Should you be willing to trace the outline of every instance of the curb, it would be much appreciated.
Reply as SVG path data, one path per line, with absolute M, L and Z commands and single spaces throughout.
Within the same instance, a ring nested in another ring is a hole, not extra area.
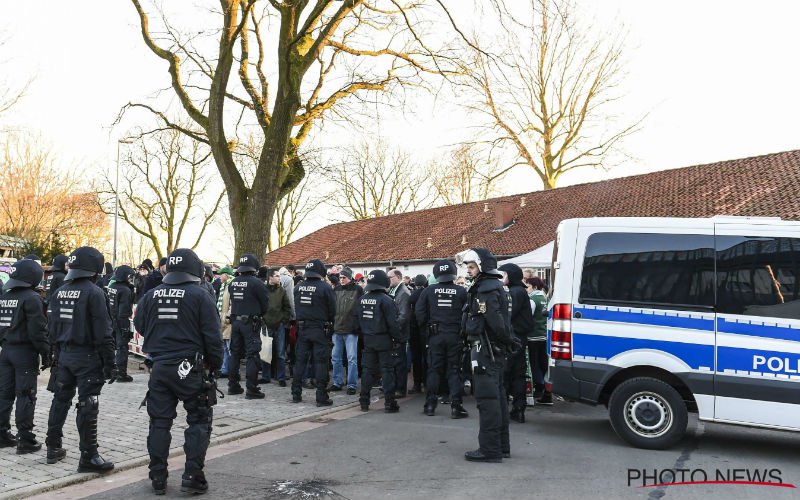
M 109 477 L 116 473 L 144 465 L 149 464 L 149 456 L 145 456 L 116 463 L 113 472 L 108 474 L 88 473 L 77 473 L 73 475 L 18 489 L 8 493 L 4 496 L 0 495 L 1 499 L 15 500 L 44 493 L 101 477 Z M 280 428 L 333 413 L 360 406 L 358 401 L 328 408 L 303 415 L 271 423 L 258 425 L 220 436 L 212 437 L 209 448 Z M 184 455 L 182 445 L 170 449 L 169 459 Z

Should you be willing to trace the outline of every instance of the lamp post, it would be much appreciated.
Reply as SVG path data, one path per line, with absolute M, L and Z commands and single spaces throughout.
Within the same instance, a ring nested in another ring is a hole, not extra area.
M 119 139 L 117 143 L 116 174 L 115 172 L 115 206 L 114 219 L 113 242 L 113 246 L 112 267 L 116 270 L 117 254 L 117 239 L 118 229 L 119 195 L 118 191 L 119 183 L 120 150 L 122 144 L 130 144 L 134 141 L 130 139 Z

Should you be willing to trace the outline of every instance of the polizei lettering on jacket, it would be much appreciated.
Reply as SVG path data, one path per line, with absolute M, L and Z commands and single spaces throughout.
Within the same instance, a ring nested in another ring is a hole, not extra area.
M 159 298 L 180 298 L 184 297 L 185 293 L 185 289 L 158 289 L 154 291 L 154 297 Z
M 316 286 L 310 286 L 306 285 L 304 286 L 300 286 L 299 289 L 300 292 L 310 292 L 312 293 L 316 291 Z
M 18 299 L 7 299 L 3 300 L 0 300 L 0 307 L 5 308 L 11 309 L 15 309 L 18 305 Z
M 362 304 L 367 305 L 377 305 L 377 299 L 362 299 L 361 302 Z
M 455 295 L 457 294 L 457 290 L 453 288 L 448 288 L 446 289 L 441 289 L 437 290 L 438 293 L 451 295 Z
M 79 299 L 81 294 L 81 290 L 61 290 L 57 292 L 57 299 Z

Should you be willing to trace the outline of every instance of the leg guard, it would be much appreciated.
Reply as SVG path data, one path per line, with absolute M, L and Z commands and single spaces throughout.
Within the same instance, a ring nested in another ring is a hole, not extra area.
M 187 400 L 184 406 L 187 412 L 187 422 L 188 426 L 185 430 L 184 434 L 185 438 L 184 449 L 186 457 L 185 470 L 185 474 L 196 474 L 202 471 L 204 467 L 205 458 L 210 439 L 211 429 L 213 418 L 213 409 L 207 406 L 204 397 L 199 397 L 193 399 Z
M 76 406 L 77 410 L 76 422 L 79 435 L 79 447 L 83 455 L 92 456 L 97 455 L 97 421 L 99 413 L 99 395 L 89 395 L 79 401 Z
M 149 432 L 147 440 L 147 446 L 150 459 L 149 470 L 150 468 L 149 478 L 156 479 L 166 478 L 168 474 L 168 458 L 171 441 L 171 428 L 173 421 L 170 419 L 150 417 Z
M 62 385 L 57 383 L 55 393 L 51 405 L 48 420 L 48 427 L 46 443 L 48 447 L 58 448 L 62 447 L 63 427 L 65 422 L 76 390 L 74 386 L 67 388 Z

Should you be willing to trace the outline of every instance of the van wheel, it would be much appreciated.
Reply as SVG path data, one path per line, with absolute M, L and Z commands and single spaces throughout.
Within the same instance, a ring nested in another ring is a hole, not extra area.
M 614 390 L 609 401 L 609 415 L 612 426 L 617 434 L 626 441 L 636 447 L 648 449 L 663 449 L 671 447 L 679 441 L 685 432 L 688 421 L 688 411 L 681 395 L 670 385 L 660 380 L 647 377 L 640 377 L 625 381 Z

